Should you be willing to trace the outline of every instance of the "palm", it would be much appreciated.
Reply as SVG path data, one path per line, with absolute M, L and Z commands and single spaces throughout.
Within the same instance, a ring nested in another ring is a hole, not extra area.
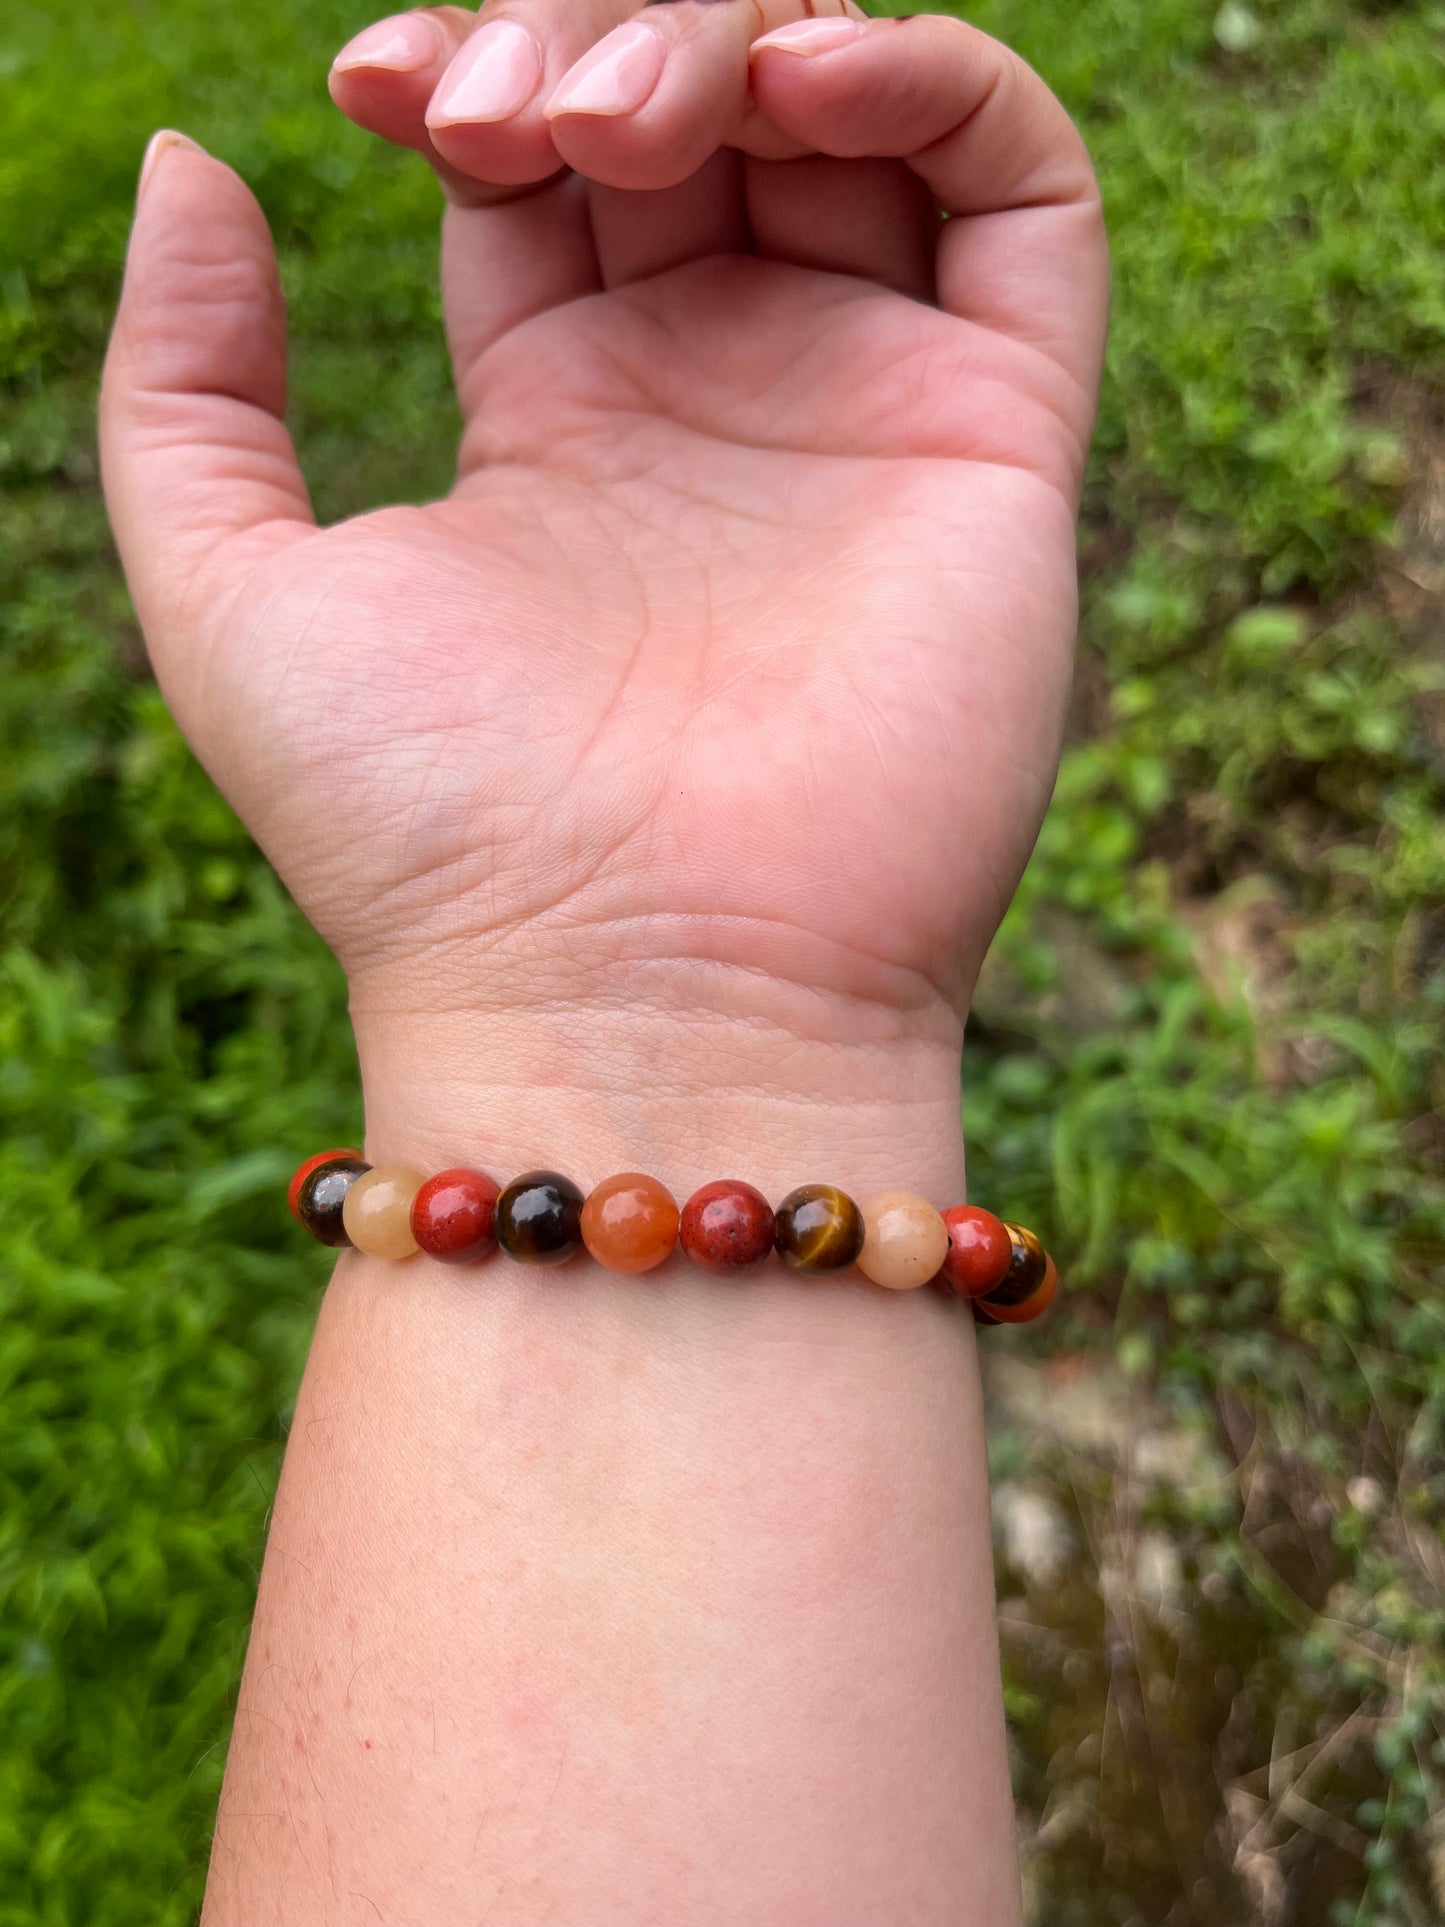
M 424 511 L 382 511 L 297 544 L 269 564 L 242 645 L 216 648 L 234 740 L 246 746 L 238 799 L 314 920 L 353 972 L 401 945 L 488 941 L 523 926 L 677 918 L 748 928 L 800 922 L 839 954 L 953 981 L 978 957 L 1015 881 L 1051 783 L 1074 618 L 1068 434 L 1039 394 L 1037 356 L 872 285 L 736 258 L 718 258 L 543 314 L 495 343 L 478 369 L 477 423 L 454 496 Z M 338 820 L 369 853 L 363 876 L 335 861 Z
M 152 191 L 108 380 L 110 501 L 162 680 L 184 726 L 354 980 L 403 958 L 457 959 L 469 984 L 488 955 L 609 956 L 713 958 L 765 976 L 806 975 L 857 998 L 962 997 L 1026 857 L 1052 781 L 1074 632 L 1073 515 L 1097 375 L 1106 276 L 1097 195 L 1084 150 L 1059 106 L 1007 50 L 953 20 L 843 25 L 846 51 L 748 61 L 753 12 L 660 10 L 627 33 L 673 49 L 655 99 L 632 118 L 526 111 L 498 126 L 451 127 L 440 158 L 422 121 L 439 71 L 348 78 L 340 96 L 356 118 L 429 153 L 453 180 L 537 181 L 569 161 L 556 187 L 449 215 L 443 286 L 465 427 L 458 485 L 447 500 L 316 531 L 280 418 L 280 305 L 264 291 L 270 250 L 253 203 L 226 170 L 189 160 Z M 165 298 L 207 318 L 195 387 L 168 355 Z M 204 288 L 190 288 L 183 236 L 207 236 Z M 422 32 L 466 37 L 473 23 L 441 10 Z M 159 433 L 146 410 L 181 375 Z M 172 517 L 171 540 L 157 541 L 151 510 Z

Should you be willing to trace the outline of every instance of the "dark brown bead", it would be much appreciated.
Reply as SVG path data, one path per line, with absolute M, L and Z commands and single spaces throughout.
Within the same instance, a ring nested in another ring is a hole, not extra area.
M 776 1211 L 775 1246 L 786 1265 L 807 1276 L 841 1270 L 855 1263 L 864 1243 L 865 1227 L 859 1207 L 845 1192 L 829 1184 L 808 1184 L 789 1193 Z
M 1034 1290 L 1017 1303 L 1009 1305 L 996 1302 L 992 1297 L 971 1300 L 977 1323 L 989 1325 L 1030 1323 L 1046 1312 L 1057 1294 L 1058 1278 L 1054 1260 L 1045 1253 L 1043 1273 Z
M 300 1222 L 315 1240 L 332 1248 L 349 1248 L 352 1242 L 343 1224 L 343 1208 L 347 1194 L 357 1179 L 372 1167 L 358 1156 L 340 1156 L 315 1167 L 300 1184 L 296 1200 L 296 1214 Z
M 312 1173 L 323 1165 L 344 1159 L 361 1159 L 362 1153 L 354 1147 L 337 1147 L 308 1157 L 294 1172 L 288 1188 L 288 1207 L 293 1217 L 300 1223 L 299 1204 L 299 1194 L 302 1186 Z
M 585 1196 L 574 1182 L 557 1173 L 543 1170 L 526 1173 L 507 1186 L 497 1200 L 493 1232 L 500 1247 L 517 1262 L 536 1266 L 554 1266 L 567 1262 L 582 1246 L 581 1214 Z
M 719 1180 L 703 1186 L 690 1197 L 683 1209 L 679 1234 L 681 1247 L 691 1262 L 703 1270 L 720 1275 L 733 1274 L 762 1262 L 774 1248 L 775 1216 L 766 1198 L 754 1187 L 740 1180 Z
M 1037 1236 L 1030 1230 L 1012 1223 L 1004 1223 L 1011 1246 L 1008 1265 L 1000 1282 L 982 1295 L 991 1308 L 1018 1306 L 1031 1297 L 1043 1280 L 1047 1256 Z

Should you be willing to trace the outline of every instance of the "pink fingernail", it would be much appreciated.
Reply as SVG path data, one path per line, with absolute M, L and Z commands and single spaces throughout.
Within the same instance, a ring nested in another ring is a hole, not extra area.
M 148 144 L 143 159 L 137 187 L 137 199 L 143 193 L 154 172 L 156 165 L 165 152 L 175 149 L 183 149 L 198 153 L 205 153 L 200 145 L 188 137 L 174 130 L 162 129 L 154 134 Z
M 441 51 L 440 37 L 434 23 L 419 15 L 399 15 L 371 25 L 345 45 L 332 64 L 332 74 L 368 69 L 404 73 L 422 70 L 438 59 Z
M 807 55 L 831 51 L 856 39 L 867 32 L 869 22 L 845 18 L 804 20 L 786 25 L 763 36 L 753 43 L 750 55 L 754 57 L 762 51 L 777 50 Z
M 529 30 L 508 18 L 489 22 L 471 37 L 450 64 L 428 108 L 425 119 L 429 127 L 445 127 L 459 122 L 496 123 L 511 119 L 534 97 L 543 79 L 543 58 L 539 43 Z
M 650 27 L 636 21 L 619 27 L 607 35 L 573 66 L 544 108 L 548 121 L 569 114 L 587 114 L 614 117 L 634 112 L 648 99 L 660 78 L 665 60 L 665 45 Z

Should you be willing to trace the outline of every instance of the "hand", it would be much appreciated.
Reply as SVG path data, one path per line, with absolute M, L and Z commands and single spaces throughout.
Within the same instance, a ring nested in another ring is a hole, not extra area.
M 1006 49 L 957 20 L 831 18 L 758 40 L 798 18 L 795 0 L 682 0 L 637 14 L 612 0 L 506 0 L 476 17 L 448 8 L 400 17 L 346 51 L 332 87 L 352 118 L 431 155 L 448 187 L 442 286 L 464 426 L 457 485 L 446 499 L 317 530 L 283 418 L 284 322 L 269 236 L 250 193 L 221 163 L 174 143 L 151 155 L 103 395 L 107 499 L 158 676 L 183 730 L 349 973 L 371 1114 L 396 1148 L 456 1153 L 458 1124 L 553 1163 L 579 1141 L 632 1164 L 652 1140 L 687 1167 L 854 1178 L 862 1160 L 890 1183 L 953 1183 L 958 1040 L 974 976 L 1034 839 L 1055 773 L 1075 628 L 1074 520 L 1099 371 L 1108 277 L 1097 189 L 1079 136 L 1040 80 Z
M 187 735 L 349 972 L 374 1158 L 564 1167 L 583 1184 L 640 1165 L 683 1193 L 707 1176 L 744 1175 L 775 1196 L 805 1178 L 961 1197 L 958 1043 L 974 972 L 1027 854 L 1053 779 L 1074 630 L 1073 518 L 1096 384 L 1107 282 L 1098 200 L 1086 157 L 1062 110 L 1012 55 L 957 21 L 807 22 L 808 39 L 749 44 L 796 15 L 795 0 L 675 0 L 623 24 L 617 0 L 501 0 L 447 74 L 470 20 L 449 10 L 405 17 L 342 63 L 334 88 L 348 112 L 433 156 L 449 188 L 443 291 L 466 430 L 451 496 L 317 531 L 283 420 L 284 327 L 269 238 L 252 197 L 221 164 L 175 144 L 152 150 L 103 397 L 107 497 L 159 678 Z M 318 1324 L 278 1500 L 217 1832 L 206 1922 L 319 1919 L 345 1904 L 401 1921 L 590 1922 L 1019 1921 L 992 1605 L 981 1408 L 967 1321 L 938 1294 L 768 1277 L 729 1293 L 676 1258 L 644 1287 L 579 1262 L 564 1290 L 503 1264 L 475 1282 L 344 1255 Z

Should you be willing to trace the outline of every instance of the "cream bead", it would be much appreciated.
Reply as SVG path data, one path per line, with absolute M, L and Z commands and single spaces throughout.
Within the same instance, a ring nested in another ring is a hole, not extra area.
M 860 1270 L 872 1281 L 889 1289 L 906 1290 L 924 1285 L 937 1275 L 949 1250 L 949 1235 L 940 1213 L 920 1195 L 900 1191 L 881 1194 L 863 1205 L 864 1243 L 856 1262 Z
M 368 1255 L 391 1261 L 415 1255 L 419 1248 L 411 1228 L 411 1207 L 424 1180 L 422 1174 L 402 1165 L 380 1165 L 364 1173 L 349 1189 L 343 1207 L 343 1225 L 355 1248 Z

